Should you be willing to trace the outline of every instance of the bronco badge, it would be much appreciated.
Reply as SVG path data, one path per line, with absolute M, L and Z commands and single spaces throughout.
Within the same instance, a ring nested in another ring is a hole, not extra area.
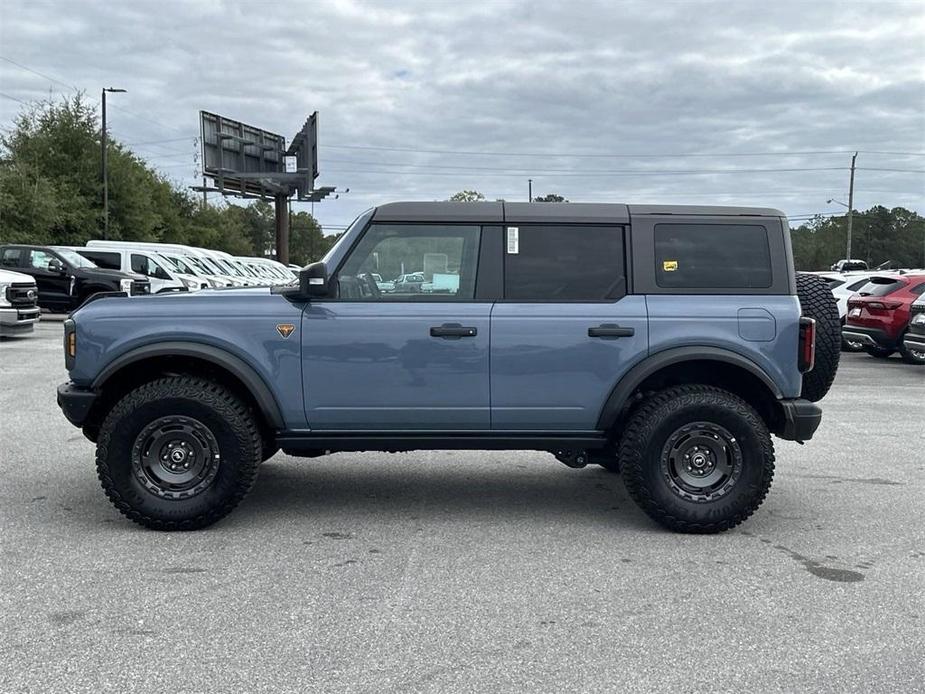
M 294 324 L 287 323 L 282 324 L 277 324 L 276 328 L 278 332 L 283 338 L 287 338 L 294 332 L 295 328 Z

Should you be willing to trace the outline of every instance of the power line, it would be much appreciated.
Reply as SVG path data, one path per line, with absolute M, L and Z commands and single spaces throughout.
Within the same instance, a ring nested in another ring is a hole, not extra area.
M 781 168 L 749 169 L 713 169 L 651 171 L 638 170 L 595 170 L 583 172 L 578 172 L 567 170 L 552 173 L 556 177 L 634 176 L 646 177 L 653 176 L 714 175 L 750 173 L 785 173 L 804 172 L 845 171 L 848 167 L 822 167 L 820 168 Z M 461 176 L 456 172 L 428 171 L 349 170 L 337 170 L 335 173 L 357 175 L 383 175 L 400 176 L 413 175 L 436 176 Z M 475 170 L 482 175 L 506 177 L 522 176 L 522 173 L 511 173 L 506 170 L 496 171 L 489 170 L 485 171 Z M 511 170 L 515 171 L 536 171 L 534 170 Z
M 28 103 L 22 100 L 12 96 L 5 93 L 0 92 L 0 96 L 1 96 L 27 106 L 29 105 Z
M 80 91 L 76 86 L 68 84 L 62 81 L 28 67 L 9 58 L 4 56 L 0 56 L 0 60 L 7 62 L 21 69 L 36 75 L 53 83 L 66 87 L 75 91 Z
M 851 154 L 856 150 L 808 150 L 786 151 L 712 152 L 641 153 L 592 153 L 558 152 L 513 152 L 433 149 L 361 145 L 321 144 L 320 148 L 404 152 L 431 154 L 478 156 L 536 157 L 609 158 L 656 158 L 689 157 L 734 157 L 757 156 L 793 156 Z M 925 156 L 925 152 L 894 152 L 867 150 L 859 150 L 866 154 Z

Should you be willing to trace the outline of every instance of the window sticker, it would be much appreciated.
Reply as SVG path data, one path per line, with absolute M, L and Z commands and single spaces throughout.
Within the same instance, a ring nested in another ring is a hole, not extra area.
M 672 272 L 678 269 L 678 260 L 664 260 L 663 263 L 663 270 L 666 272 Z
M 519 254 L 519 227 L 507 227 L 507 254 Z

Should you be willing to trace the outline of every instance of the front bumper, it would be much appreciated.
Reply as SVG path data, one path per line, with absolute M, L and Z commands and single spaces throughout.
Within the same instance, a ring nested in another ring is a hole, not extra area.
M 896 341 L 888 336 L 884 330 L 880 329 L 863 327 L 846 324 L 842 329 L 842 337 L 847 341 L 854 342 L 858 342 L 865 346 L 887 348 L 894 348 Z
M 784 416 L 783 430 L 774 433 L 782 439 L 801 442 L 810 440 L 821 422 L 822 416 L 822 410 L 817 404 L 805 399 L 789 399 L 780 401 Z
M 925 351 L 925 327 L 918 325 L 910 327 L 909 331 L 904 335 L 903 342 L 905 348 L 908 349 L 918 351 Z
M 64 415 L 74 426 L 81 427 L 87 419 L 93 405 L 99 396 L 96 392 L 89 389 L 80 387 L 71 382 L 67 382 L 58 386 L 57 393 L 57 402 Z
M 5 335 L 13 335 L 26 333 L 34 331 L 34 326 L 40 319 L 41 310 L 35 306 L 27 308 L 6 308 L 0 309 L 0 334 Z

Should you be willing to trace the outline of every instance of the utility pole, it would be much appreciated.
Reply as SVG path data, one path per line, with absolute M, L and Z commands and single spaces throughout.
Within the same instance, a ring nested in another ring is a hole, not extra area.
M 285 193 L 274 195 L 275 207 L 276 231 L 276 260 L 284 265 L 289 265 L 289 232 L 288 195 Z
M 532 179 L 528 179 L 528 202 L 532 202 Z
M 846 259 L 849 260 L 853 257 L 851 255 L 852 249 L 852 234 L 853 212 L 853 195 L 855 171 L 855 165 L 858 152 L 855 152 L 851 161 L 847 219 L 847 242 Z
M 107 92 L 113 93 L 118 92 L 126 92 L 126 89 L 113 88 L 103 88 L 101 93 L 102 111 L 101 148 L 101 161 L 103 192 L 103 206 L 104 224 L 103 239 L 108 239 L 109 233 L 108 190 L 107 151 L 107 125 L 106 96 Z

